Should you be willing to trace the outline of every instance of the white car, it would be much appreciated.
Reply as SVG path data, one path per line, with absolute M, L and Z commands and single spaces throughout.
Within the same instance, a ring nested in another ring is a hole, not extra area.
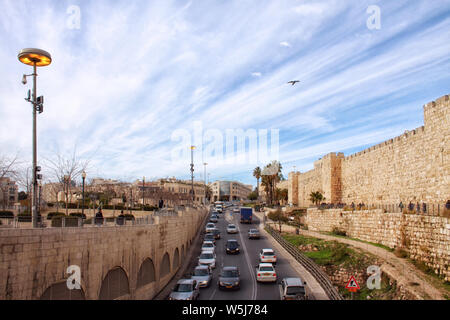
M 260 263 L 256 268 L 256 280 L 259 282 L 275 282 L 277 281 L 277 277 L 276 272 L 274 266 L 270 263 Z
M 260 252 L 259 257 L 259 261 L 262 263 L 271 263 L 276 264 L 277 260 L 277 258 L 273 250 L 274 249 L 262 249 Z
M 209 250 L 207 251 L 202 251 L 199 257 L 198 264 L 199 265 L 205 265 L 210 267 L 211 268 L 215 268 L 216 266 L 216 256 L 214 252 L 214 251 Z
M 240 208 L 234 208 L 233 211 L 235 213 L 240 213 Z
M 238 231 L 237 227 L 233 224 L 229 224 L 227 227 L 227 233 L 232 234 L 238 233 Z
M 214 223 L 208 223 L 205 228 L 205 232 L 208 233 L 212 232 L 212 229 L 213 231 L 216 227 Z
M 201 251 L 211 251 L 215 252 L 215 244 L 211 241 L 204 241 L 201 248 Z

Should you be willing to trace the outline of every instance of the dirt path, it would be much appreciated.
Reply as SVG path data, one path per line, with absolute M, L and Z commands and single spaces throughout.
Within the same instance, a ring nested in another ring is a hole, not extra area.
M 305 230 L 300 230 L 300 234 L 306 236 L 318 238 L 330 241 L 337 241 L 366 251 L 382 259 L 384 262 L 380 267 L 382 271 L 392 278 L 396 280 L 398 284 L 402 286 L 419 299 L 445 300 L 444 294 L 446 294 L 445 289 L 439 289 L 430 283 L 429 276 L 416 268 L 413 264 L 406 260 L 398 257 L 385 249 L 363 242 L 324 234 L 317 232 Z M 286 232 L 295 233 L 295 227 L 284 225 L 282 227 L 282 231 Z

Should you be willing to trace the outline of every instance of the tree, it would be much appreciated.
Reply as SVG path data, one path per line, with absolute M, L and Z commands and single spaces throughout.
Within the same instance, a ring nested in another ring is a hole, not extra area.
M 288 201 L 288 189 L 282 189 L 276 188 L 275 191 L 275 199 L 280 202 L 283 201 Z
M 282 230 L 281 229 L 282 224 L 288 221 L 288 219 L 283 213 L 281 210 L 277 210 L 272 212 L 271 211 L 268 215 L 268 218 L 271 220 L 275 222 L 278 222 L 279 226 L 279 232 L 281 233 Z
M 314 204 L 318 206 L 320 203 L 326 199 L 319 190 L 315 192 L 311 192 L 309 200 L 314 203 Z
M 259 166 L 257 167 L 253 170 L 253 175 L 257 180 L 257 194 L 259 198 L 259 180 L 261 177 L 261 169 Z
M 2 197 L 3 201 L 2 202 L 3 210 L 5 210 L 9 200 L 9 187 L 8 183 L 3 183 L 1 180 L 5 178 L 9 178 L 13 180 L 17 180 L 19 169 L 19 165 L 18 154 L 11 158 L 0 154 L 0 192 L 2 193 Z
M 248 195 L 248 199 L 254 201 L 252 200 L 256 200 L 258 199 L 258 195 L 257 191 L 254 191 L 252 192 Z
M 81 176 L 82 172 L 87 170 L 89 164 L 89 160 L 80 160 L 76 153 L 76 148 L 74 148 L 74 152 L 71 156 L 67 158 L 61 154 L 57 154 L 52 158 L 45 158 L 46 167 L 49 171 L 51 178 L 57 183 L 61 186 L 65 193 L 66 211 L 66 215 L 68 215 L 68 206 L 69 196 L 71 188 L 74 184 L 74 181 Z
M 282 167 L 280 162 L 275 160 L 265 166 L 261 174 L 262 174 L 261 184 L 264 186 L 267 197 L 270 205 L 272 205 L 275 198 L 275 190 L 276 184 L 284 177 L 281 173 Z

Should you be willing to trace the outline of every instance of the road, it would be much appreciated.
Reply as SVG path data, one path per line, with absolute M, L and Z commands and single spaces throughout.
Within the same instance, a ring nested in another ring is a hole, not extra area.
M 277 283 L 256 283 L 255 266 L 258 264 L 259 252 L 262 248 L 272 248 L 269 240 L 262 235 L 260 239 L 248 239 L 247 235 L 249 228 L 257 228 L 260 222 L 258 218 L 253 216 L 253 224 L 239 224 L 240 213 L 233 213 L 229 207 L 223 214 L 219 214 L 219 221 L 215 224 L 221 233 L 221 239 L 216 240 L 216 267 L 213 272 L 213 279 L 210 287 L 201 289 L 199 300 L 280 300 L 279 288 Z M 241 277 L 241 286 L 240 290 L 219 290 L 217 282 L 220 271 L 225 266 L 239 266 Z M 276 266 L 277 275 L 279 280 L 286 277 L 301 277 L 290 265 L 286 258 L 278 252 L 275 252 L 278 259 Z M 225 244 L 228 239 L 237 239 L 240 245 L 241 252 L 236 255 L 228 255 L 225 251 Z M 228 223 L 234 223 L 240 231 L 236 234 L 227 234 L 226 229 Z

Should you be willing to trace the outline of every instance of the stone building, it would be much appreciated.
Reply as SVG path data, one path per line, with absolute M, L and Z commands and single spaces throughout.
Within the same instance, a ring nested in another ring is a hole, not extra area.
M 307 206 L 311 204 L 309 197 L 311 192 L 320 191 L 326 198 L 326 202 L 337 203 L 395 204 L 401 202 L 406 203 L 411 202 L 445 203 L 450 197 L 450 97 L 446 95 L 424 106 L 424 126 L 411 131 L 407 131 L 402 135 L 376 145 L 355 154 L 346 156 L 342 153 L 331 153 L 316 161 L 312 170 L 303 173 L 297 172 L 290 172 L 288 181 L 289 201 L 292 205 Z
M 2 177 L 4 178 L 0 178 L 0 207 L 11 207 L 16 203 L 18 202 L 18 186 L 17 186 L 15 181 L 12 180 L 8 177 Z
M 249 195 L 252 191 L 252 185 L 246 185 L 236 181 L 216 181 L 210 184 L 212 191 L 212 201 L 224 201 L 243 200 L 247 199 Z

